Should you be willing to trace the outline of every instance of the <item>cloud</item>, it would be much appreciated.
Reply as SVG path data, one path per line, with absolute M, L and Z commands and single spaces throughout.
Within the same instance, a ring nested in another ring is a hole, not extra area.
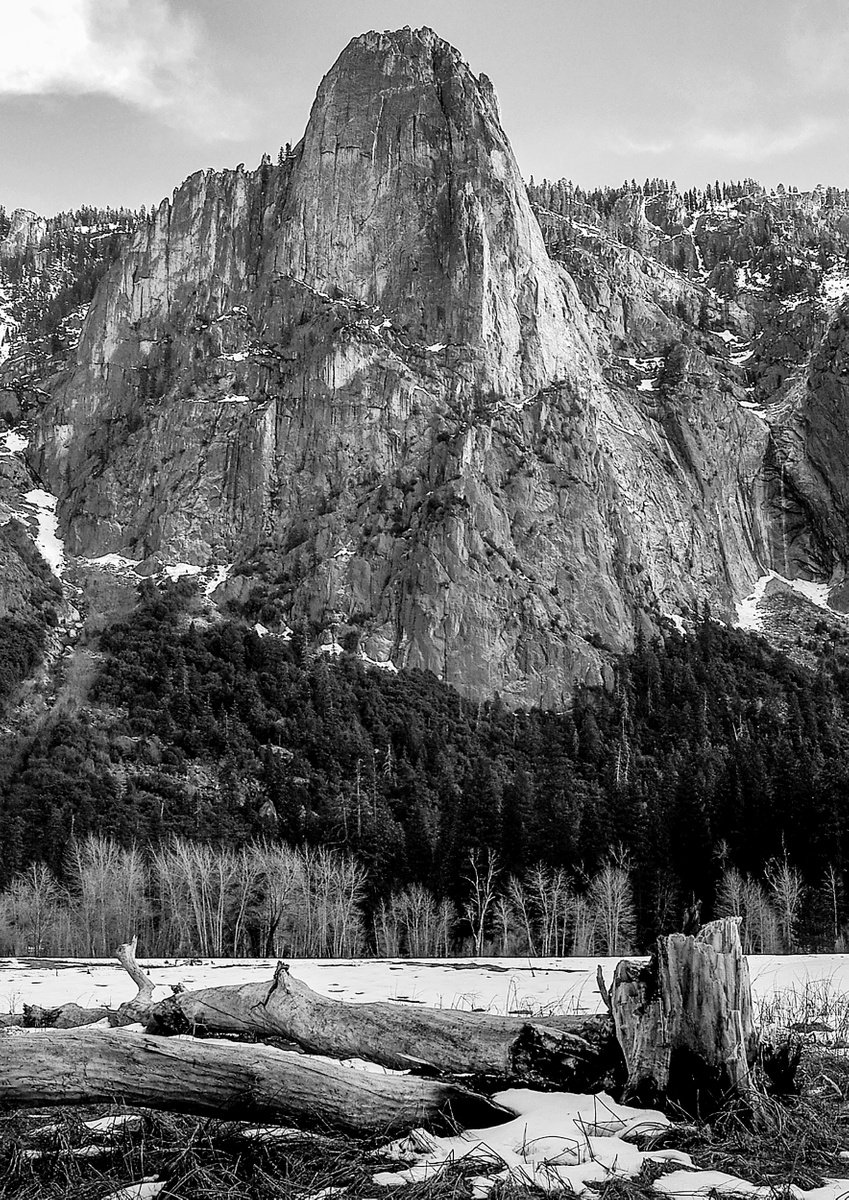
M 617 154 L 628 155 L 636 154 L 645 155 L 663 155 L 676 147 L 672 139 L 654 140 L 644 140 L 626 135 L 620 135 L 616 140 L 612 148 Z
M 154 114 L 172 126 L 186 126 L 209 137 L 235 136 L 245 114 L 243 105 L 226 101 L 206 65 L 209 58 L 203 44 L 202 29 L 189 13 L 179 11 L 172 0 L 15 0 L 0 0 L 3 53 L 0 74 L 0 96 L 75 95 L 103 95 Z
M 812 118 L 786 128 L 770 129 L 759 123 L 725 128 L 710 127 L 692 129 L 688 140 L 691 144 L 701 149 L 715 152 L 734 160 L 758 162 L 795 152 L 811 144 L 822 140 L 834 130 L 834 121 Z
M 784 41 L 784 51 L 794 77 L 794 85 L 812 93 L 834 91 L 845 93 L 847 89 L 847 74 L 849 70 L 849 20 L 844 0 L 807 0 L 807 4 L 792 9 Z

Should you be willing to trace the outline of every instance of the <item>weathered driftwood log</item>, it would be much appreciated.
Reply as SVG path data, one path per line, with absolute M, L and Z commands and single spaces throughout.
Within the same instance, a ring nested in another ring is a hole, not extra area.
M 0 1029 L 0 1105 L 33 1106 L 111 1102 L 236 1118 L 317 1124 L 360 1134 L 387 1130 L 406 1131 L 421 1125 L 440 1127 L 454 1123 L 476 1127 L 497 1124 L 513 1115 L 487 1098 L 453 1084 L 420 1078 L 363 1072 L 267 1046 L 176 1038 L 162 1038 L 121 1030 L 83 1028 L 64 1031 L 16 1028 Z
M 150 1033 L 236 1034 L 286 1039 L 308 1051 L 342 1059 L 362 1057 L 390 1068 L 420 1070 L 443 1075 L 484 1077 L 493 1080 L 584 1090 L 608 1083 L 622 1061 L 608 1016 L 574 1016 L 533 1020 L 389 1002 L 347 1003 L 322 996 L 291 975 L 286 964 L 279 963 L 272 981 L 200 989 L 179 993 L 155 1006 L 147 1028 Z
M 22 1016 L 10 1015 L 10 1019 L 4 1019 L 2 1024 L 23 1026 L 29 1028 L 44 1028 L 67 1029 L 83 1027 L 111 1018 L 116 1012 L 106 1007 L 83 1007 L 75 1003 L 68 1003 L 48 1009 L 38 1005 L 24 1005 Z
M 45 1027 L 62 1029 L 77 1028 L 96 1023 L 105 1019 L 113 1026 L 122 1026 L 138 1022 L 145 1023 L 149 1017 L 153 1004 L 152 998 L 154 989 L 153 982 L 137 962 L 135 955 L 138 939 L 134 936 L 131 942 L 118 947 L 114 954 L 138 988 L 136 996 L 114 1009 L 101 1006 L 88 1008 L 69 1003 L 52 1008 L 46 1008 L 36 1005 L 23 1005 L 23 1019 L 0 1019 L 0 1025 L 21 1024 L 26 1027 Z
M 181 991 L 156 1005 L 152 1003 L 153 983 L 136 961 L 134 941 L 118 948 L 115 955 L 139 987 L 136 997 L 116 1009 L 84 1009 L 72 1003 L 52 1009 L 25 1006 L 22 1024 L 28 1027 L 74 1028 L 107 1018 L 113 1027 L 141 1021 L 150 1033 L 207 1035 L 214 1034 L 290 1041 L 310 1052 L 341 1058 L 364 1058 L 393 1069 L 413 1069 L 441 1075 L 476 1076 L 498 1081 L 589 1090 L 612 1085 L 621 1074 L 621 1056 L 609 1017 L 588 1015 L 530 1019 L 420 1007 L 401 1003 L 348 1004 L 322 996 L 291 976 L 286 965 L 280 964 L 272 981 Z
M 757 1057 L 758 1039 L 754 1024 L 748 964 L 742 954 L 737 917 L 708 923 L 695 937 L 677 933 L 659 939 L 649 965 L 625 961 L 618 963 L 610 993 L 614 1023 L 627 1068 L 626 1098 L 648 1105 L 672 1101 L 692 1113 L 707 1115 L 729 1096 L 749 1098 L 751 1089 L 750 1073 Z

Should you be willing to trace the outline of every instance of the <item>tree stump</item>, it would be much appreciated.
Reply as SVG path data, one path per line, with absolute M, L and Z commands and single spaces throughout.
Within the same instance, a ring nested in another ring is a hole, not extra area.
M 758 1037 L 754 1026 L 750 979 L 739 936 L 739 917 L 710 922 L 695 937 L 677 933 L 660 938 L 648 965 L 623 960 L 617 966 L 610 995 L 614 1026 L 627 1066 L 626 1100 L 651 1106 L 673 1103 L 694 1116 L 708 1116 L 731 1097 L 752 1100 L 751 1073 L 758 1053 Z

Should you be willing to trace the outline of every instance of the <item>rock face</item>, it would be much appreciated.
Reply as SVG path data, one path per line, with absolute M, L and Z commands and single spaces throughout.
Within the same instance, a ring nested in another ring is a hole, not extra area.
M 13 255 L 20 254 L 29 249 L 38 250 L 44 242 L 47 230 L 47 223 L 46 219 L 32 212 L 22 209 L 15 209 L 11 214 L 9 228 L 5 236 L 0 239 L 0 261 Z
M 227 566 L 230 578 L 214 594 L 219 603 L 261 599 L 278 629 L 302 619 L 378 661 L 430 669 L 471 695 L 499 692 L 514 702 L 559 703 L 579 681 L 603 678 L 606 651 L 626 648 L 638 630 L 707 598 L 725 616 L 775 560 L 777 540 L 769 425 L 746 406 L 745 377 L 713 334 L 694 340 L 685 330 L 720 320 L 720 305 L 696 278 L 700 252 L 678 204 L 624 207 L 617 219 L 631 233 L 550 257 L 500 120 L 493 88 L 430 30 L 404 31 L 355 38 L 320 85 L 304 139 L 281 165 L 192 176 L 147 222 L 96 292 L 72 369 L 53 381 L 32 460 L 57 497 L 67 554 L 84 558 L 120 553 L 150 572 L 165 563 Z M 736 304 L 730 318 L 745 333 L 750 313 Z M 553 215 L 542 223 L 550 246 L 558 233 Z

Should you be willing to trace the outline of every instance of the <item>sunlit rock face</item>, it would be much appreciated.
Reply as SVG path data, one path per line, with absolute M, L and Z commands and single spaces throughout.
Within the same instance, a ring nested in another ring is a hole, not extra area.
M 328 628 L 375 660 L 428 669 L 472 695 L 500 693 L 511 702 L 561 703 L 579 682 L 603 679 L 607 652 L 631 645 L 636 631 L 707 598 L 726 616 L 773 560 L 775 515 L 768 498 L 768 424 L 742 404 L 745 380 L 685 336 L 706 306 L 692 238 L 667 253 L 682 218 L 675 210 L 623 212 L 634 236 L 567 268 L 550 257 L 500 120 L 493 87 L 430 29 L 356 37 L 321 83 L 303 140 L 279 166 L 193 175 L 148 221 L 98 289 L 71 372 L 53 381 L 33 460 L 60 503 L 61 528 L 69 557 L 118 553 L 145 563 L 235 564 L 215 598 L 239 603 L 260 583 L 288 623 L 306 619 L 316 635 Z

